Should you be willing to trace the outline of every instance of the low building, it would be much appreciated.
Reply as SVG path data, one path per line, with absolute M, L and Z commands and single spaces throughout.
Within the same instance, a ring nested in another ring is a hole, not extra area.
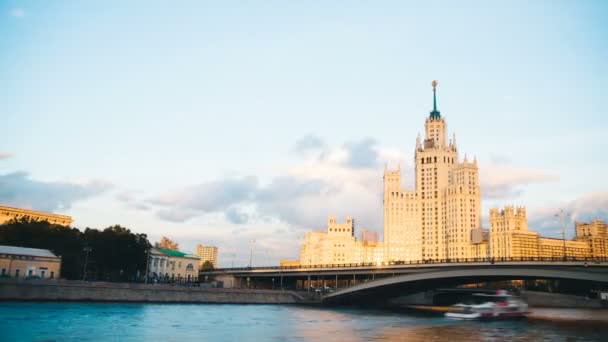
M 37 277 L 44 279 L 55 279 L 60 277 L 61 261 L 61 257 L 57 256 L 50 251 L 45 249 L 28 248 L 22 247 L 0 245 L 0 276 L 4 277 L 19 278 Z
M 15 208 L 4 206 L 0 206 L 0 225 L 13 219 L 21 220 L 22 219 L 26 219 L 34 221 L 47 221 L 52 224 L 62 225 L 67 227 L 71 225 L 72 221 L 72 216 L 61 215 L 37 211 L 26 209 Z
M 199 260 L 198 256 L 185 253 L 180 251 L 154 247 L 150 251 L 149 256 L 148 277 L 153 282 L 196 282 L 198 279 L 198 264 Z
M 542 237 L 536 232 L 529 230 L 525 208 L 515 208 L 508 206 L 502 210 L 490 209 L 490 253 L 493 258 L 573 258 L 578 259 L 607 257 L 608 244 L 607 225 L 603 221 L 597 220 L 590 223 L 575 223 L 576 235 L 575 240 L 570 240 Z
M 218 264 L 218 248 L 215 246 L 204 246 L 198 243 L 196 250 L 196 254 L 199 258 L 199 265 L 202 266 L 207 261 L 211 262 L 213 268 L 217 268 Z

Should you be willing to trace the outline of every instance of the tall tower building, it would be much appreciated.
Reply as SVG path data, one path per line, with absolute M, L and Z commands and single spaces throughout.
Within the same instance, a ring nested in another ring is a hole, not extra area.
M 484 248 L 479 248 L 471 243 L 471 231 L 480 227 L 480 215 L 481 201 L 476 160 L 469 162 L 466 158 L 462 163 L 459 159 L 455 136 L 449 142 L 446 136 L 448 126 L 437 107 L 437 98 L 436 93 L 437 81 L 433 81 L 433 109 L 425 121 L 425 136 L 423 141 L 417 136 L 415 151 L 415 190 L 405 190 L 401 188 L 401 173 L 399 169 L 394 171 L 386 169 L 384 173 L 384 226 L 385 256 L 387 261 L 434 260 L 453 258 L 469 258 L 487 255 Z

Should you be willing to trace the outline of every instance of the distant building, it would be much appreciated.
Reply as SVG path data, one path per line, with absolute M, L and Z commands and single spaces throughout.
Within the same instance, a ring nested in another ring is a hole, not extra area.
M 287 267 L 300 266 L 300 261 L 298 260 L 280 260 L 280 266 L 283 267 Z
M 153 247 L 150 252 L 149 259 L 148 276 L 152 281 L 161 282 L 194 282 L 198 280 L 198 256 L 189 254 L 175 250 Z
M 207 261 L 212 262 L 213 268 L 217 268 L 218 264 L 218 248 L 215 246 L 204 246 L 198 243 L 196 250 L 196 254 L 200 260 L 199 265 L 201 266 Z
M 502 211 L 495 208 L 490 210 L 490 255 L 494 258 L 575 258 L 579 259 L 605 257 L 608 246 L 607 224 L 599 219 L 589 223 L 576 222 L 576 236 L 574 240 L 569 240 L 541 237 L 538 232 L 529 231 L 525 207 L 516 208 L 507 205 Z
M 61 261 L 61 257 L 54 255 L 51 251 L 44 249 L 29 248 L 21 247 L 0 245 L 0 276 L 5 277 L 19 278 L 36 277 L 44 279 L 55 279 L 60 277 Z
M 355 237 L 355 229 L 353 217 L 348 216 L 345 223 L 337 223 L 335 216 L 330 216 L 328 220 L 326 232 L 320 231 L 314 231 L 306 233 L 305 241 L 301 248 L 300 259 L 300 265 L 323 265 L 340 264 L 363 263 L 379 263 L 383 262 L 384 252 L 382 244 L 375 241 L 357 241 Z
M 378 234 L 377 232 L 364 229 L 364 230 L 361 231 L 360 237 L 360 241 L 364 243 L 377 243 L 378 241 Z
M 37 211 L 26 209 L 15 208 L 3 206 L 0 206 L 0 225 L 13 219 L 28 219 L 34 221 L 47 221 L 52 224 L 62 225 L 67 227 L 71 225 L 72 221 L 72 216 L 61 215 Z

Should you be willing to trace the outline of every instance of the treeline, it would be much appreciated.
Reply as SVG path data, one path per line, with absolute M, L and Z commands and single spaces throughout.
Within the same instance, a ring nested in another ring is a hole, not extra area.
M 86 274 L 86 280 L 109 281 L 139 281 L 143 280 L 146 268 L 147 252 L 151 246 L 146 234 L 134 234 L 127 228 L 117 225 L 106 228 L 102 230 L 87 228 L 83 231 L 73 228 L 50 224 L 46 221 L 31 221 L 23 219 L 10 221 L 0 226 L 0 245 L 7 245 L 23 247 L 47 249 L 62 257 L 61 277 L 68 279 L 83 279 L 85 259 L 87 259 Z

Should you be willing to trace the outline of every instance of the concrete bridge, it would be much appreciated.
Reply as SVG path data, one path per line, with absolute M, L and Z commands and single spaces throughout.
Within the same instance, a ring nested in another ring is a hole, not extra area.
M 282 288 L 312 291 L 319 289 L 331 289 L 332 293 L 324 293 L 323 301 L 327 303 L 339 303 L 377 301 L 381 298 L 396 297 L 428 290 L 466 284 L 491 281 L 523 279 L 545 279 L 572 280 L 597 286 L 608 286 L 608 260 L 556 260 L 546 259 L 544 260 L 491 260 L 459 262 L 422 262 L 394 265 L 342 265 L 283 267 L 268 267 L 221 269 L 211 271 L 201 272 L 201 279 L 212 277 L 223 282 L 224 287 L 259 288 Z

